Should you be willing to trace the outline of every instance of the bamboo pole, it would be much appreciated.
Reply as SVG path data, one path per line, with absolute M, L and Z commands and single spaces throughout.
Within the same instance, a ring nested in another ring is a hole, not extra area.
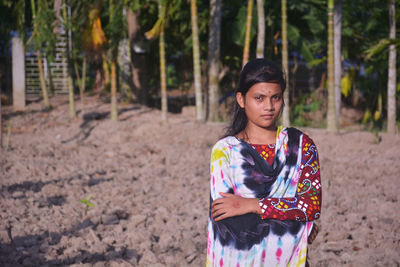
M 249 59 L 250 41 L 251 26 L 252 20 L 252 14 L 253 4 L 253 0 L 248 0 L 247 12 L 246 29 L 245 36 L 244 49 L 243 53 L 242 68 L 247 63 Z
M 197 19 L 197 15 L 196 0 L 191 0 L 191 14 L 192 22 L 193 54 L 194 76 L 195 101 L 196 101 L 196 121 L 202 121 L 203 119 L 202 90 L 201 83 L 201 79 L 200 56 L 200 52 L 199 37 Z

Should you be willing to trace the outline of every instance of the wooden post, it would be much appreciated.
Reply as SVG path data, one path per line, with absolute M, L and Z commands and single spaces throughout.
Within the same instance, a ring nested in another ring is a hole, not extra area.
M 12 76 L 13 98 L 13 106 L 14 110 L 21 110 L 25 109 L 25 65 L 24 58 L 25 60 L 24 52 L 24 48 L 21 37 L 12 37 Z

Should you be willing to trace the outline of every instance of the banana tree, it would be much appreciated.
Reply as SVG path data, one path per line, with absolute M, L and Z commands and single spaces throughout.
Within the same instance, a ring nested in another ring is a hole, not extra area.
M 84 63 L 86 59 L 97 64 L 96 72 L 96 87 L 99 87 L 99 84 L 103 84 L 101 70 L 102 60 L 106 57 L 104 56 L 105 50 L 105 46 L 107 42 L 100 18 L 100 6 L 94 4 L 89 10 L 87 15 L 88 19 L 85 25 L 85 29 L 82 36 L 82 40 L 84 53 Z M 84 75 L 82 75 L 82 80 L 85 81 Z

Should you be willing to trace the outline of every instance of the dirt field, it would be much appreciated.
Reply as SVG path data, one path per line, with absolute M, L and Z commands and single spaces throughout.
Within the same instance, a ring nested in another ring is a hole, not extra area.
M 205 266 L 206 230 L 209 200 L 209 159 L 211 148 L 223 131 L 225 123 L 196 123 L 190 107 L 181 114 L 169 114 L 169 125 L 160 124 L 160 111 L 137 105 L 120 105 L 119 123 L 110 122 L 108 105 L 92 97 L 87 99 L 83 116 L 71 123 L 68 118 L 68 105 L 65 98 L 51 99 L 54 109 L 50 112 L 41 112 L 41 103 L 30 103 L 26 112 L 14 114 L 8 107 L 4 109 L 12 129 L 8 151 L 1 151 L 0 162 L 0 266 L 63 266 L 67 265 L 106 266 Z M 321 231 L 310 248 L 311 266 L 400 266 L 400 217 L 399 213 L 400 149 L 400 136 L 345 130 L 338 134 L 332 134 L 320 129 L 302 129 L 312 137 L 319 149 L 323 190 L 323 203 L 322 216 L 318 223 Z M 85 216 L 85 206 L 80 200 L 89 198 L 92 204 Z M 3 133 L 3 145 L 8 137 Z

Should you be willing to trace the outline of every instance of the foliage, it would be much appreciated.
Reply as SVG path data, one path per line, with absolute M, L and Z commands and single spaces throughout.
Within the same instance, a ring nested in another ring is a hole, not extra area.
M 323 100 L 314 93 L 309 94 L 305 94 L 301 95 L 293 105 L 291 109 L 290 116 L 291 123 L 295 126 L 305 126 L 322 127 L 324 120 L 324 116 L 317 116 L 321 114 L 321 109 L 323 105 Z
M 116 0 L 109 0 L 109 6 L 108 10 L 109 20 L 105 27 L 105 34 L 109 42 L 106 44 L 111 51 L 113 59 L 117 57 L 118 46 L 120 41 L 121 40 L 127 37 L 127 33 L 125 20 L 125 16 L 123 16 L 123 8 L 124 2 Z
M 351 93 L 352 87 L 354 83 L 355 79 L 355 71 L 353 67 L 350 67 L 347 73 L 342 77 L 341 82 L 341 90 L 344 97 L 347 98 Z
M 364 51 L 365 56 L 365 60 L 372 60 L 380 54 L 388 51 L 384 51 L 387 50 L 389 46 L 393 44 L 397 47 L 398 46 L 400 46 L 400 39 L 397 39 L 393 40 L 384 38 L 384 39 L 379 40 L 377 44 L 373 45 Z
M 149 75 L 145 78 L 149 87 L 147 92 L 154 97 L 159 91 L 159 63 L 158 42 L 154 40 L 161 27 L 165 27 L 166 56 L 169 89 L 190 90 L 193 78 L 191 25 L 189 0 L 163 0 L 165 5 L 163 20 L 158 19 L 157 0 L 86 0 L 64 0 L 71 8 L 71 17 L 69 21 L 64 21 L 64 26 L 71 27 L 73 43 L 72 59 L 81 63 L 84 54 L 90 59 L 98 59 L 90 62 L 89 70 L 90 84 L 94 84 L 94 70 L 102 66 L 102 53 L 114 57 L 120 40 L 126 37 L 126 25 L 122 11 L 129 8 L 137 14 L 140 25 L 140 41 L 147 49 L 141 56 L 145 64 L 144 68 Z M 380 120 L 385 117 L 386 101 L 388 45 L 392 43 L 399 47 L 399 39 L 389 40 L 388 4 L 379 0 L 342 1 L 342 50 L 343 66 L 342 91 L 346 105 L 355 105 L 365 111 L 369 110 L 368 121 L 373 121 L 374 114 L 379 114 Z M 319 80 L 325 70 L 327 50 L 327 13 L 325 0 L 287 0 L 288 18 L 289 62 L 297 58 L 305 80 L 309 78 L 311 67 L 316 70 L 315 83 L 320 83 Z M 53 0 L 14 1 L 2 0 L 0 4 L 0 52 L 6 55 L 11 31 L 18 31 L 24 36 L 24 32 L 33 32 L 29 42 L 39 49 L 43 49 L 49 57 L 53 54 L 52 50 L 55 46 Z M 222 9 L 221 50 L 221 68 L 222 72 L 220 81 L 221 95 L 229 94 L 236 88 L 241 67 L 247 1 L 237 0 L 223 0 Z M 267 58 L 279 63 L 281 59 L 281 10 L 280 1 L 264 1 L 265 9 L 266 33 L 265 54 Z M 201 62 L 203 63 L 202 70 L 206 70 L 209 14 L 209 1 L 197 1 Z M 302 99 L 296 99 L 293 108 L 295 120 L 303 114 L 308 115 L 311 104 Z M 249 58 L 255 58 L 257 20 L 254 14 Z M 302 89 L 294 88 L 297 97 L 306 95 L 308 88 L 302 85 Z M 400 11 L 396 15 L 397 28 L 400 28 Z M 32 9 L 31 2 L 35 3 L 35 19 L 32 19 Z M 143 35 L 147 32 L 154 39 L 146 40 Z M 356 92 L 360 99 L 353 102 Z M 133 40 L 133 45 L 137 45 L 139 40 Z M 89 51 L 95 51 L 99 56 L 95 56 Z M 400 57 L 397 57 L 397 65 L 400 65 Z
M 231 40 L 237 45 L 243 47 L 245 38 L 246 28 L 242 25 L 246 25 L 247 15 L 247 7 L 246 5 L 242 5 L 239 10 L 236 17 L 235 22 L 234 22 L 231 36 Z M 253 16 L 251 24 L 250 36 L 250 40 L 253 40 L 256 35 L 257 31 L 257 21 L 256 16 Z M 256 10 L 257 6 L 253 4 L 253 14 L 257 14 Z
M 33 17 L 33 32 L 27 42 L 27 46 L 28 45 L 32 44 L 35 50 L 39 50 L 43 49 L 49 61 L 53 61 L 55 55 L 56 41 L 56 36 L 54 33 L 54 22 L 56 19 L 55 14 L 50 5 L 50 2 L 45 0 L 37 0 L 37 4 L 35 0 L 31 0 L 31 6 Z
M 86 199 L 82 199 L 79 201 L 85 205 L 84 216 L 86 216 L 88 211 L 89 207 L 93 207 L 96 206 L 92 203 L 90 201 L 92 197 L 92 195 L 89 195 Z
M 24 40 L 25 38 L 25 0 L 2 0 L 0 3 L 0 17 L 2 18 L 0 21 L 0 34 L 5 37 L 9 37 L 9 32 L 12 30 L 18 31 Z
M 101 25 L 100 15 L 99 17 L 100 10 L 96 8 L 92 8 L 94 9 L 89 10 L 89 19 L 86 25 L 85 31 L 83 33 L 83 39 L 82 39 L 85 50 L 90 51 L 97 52 L 101 52 L 102 48 L 106 41 L 105 35 Z

